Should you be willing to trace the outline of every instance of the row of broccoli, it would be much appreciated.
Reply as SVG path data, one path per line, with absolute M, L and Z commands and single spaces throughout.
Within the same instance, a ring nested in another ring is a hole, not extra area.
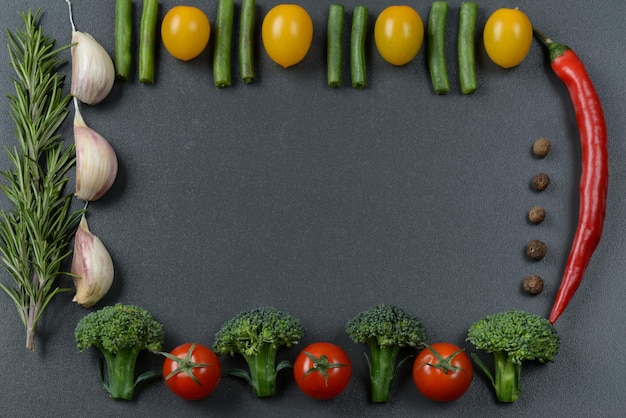
M 155 372 L 147 372 L 136 377 L 135 364 L 141 351 L 160 352 L 164 338 L 163 326 L 144 309 L 133 305 L 116 304 L 88 314 L 80 320 L 75 330 L 77 345 L 80 352 L 94 346 L 102 352 L 106 366 L 106 379 L 103 366 L 99 373 L 101 384 L 111 397 L 130 400 L 137 384 L 160 374 Z M 519 310 L 512 310 L 485 317 L 470 326 L 467 340 L 478 349 L 494 355 L 493 371 L 473 353 L 472 358 L 493 384 L 497 399 L 502 402 L 513 402 L 519 397 L 521 390 L 521 368 L 524 361 L 552 362 L 558 350 L 559 338 L 553 325 L 545 318 Z M 244 376 L 259 397 L 274 395 L 277 372 L 290 365 L 284 361 L 276 365 L 276 352 L 281 347 L 291 347 L 302 339 L 304 330 L 299 320 L 289 314 L 272 307 L 263 307 L 240 313 L 225 323 L 216 334 L 213 349 L 217 355 L 241 355 L 246 361 L 249 370 L 231 374 Z M 369 349 L 368 362 L 371 382 L 370 397 L 373 402 L 384 402 L 388 400 L 394 376 L 402 361 L 397 358 L 404 347 L 424 348 L 427 342 L 426 330 L 420 319 L 393 305 L 379 304 L 359 313 L 346 323 L 346 332 L 354 342 L 367 345 Z

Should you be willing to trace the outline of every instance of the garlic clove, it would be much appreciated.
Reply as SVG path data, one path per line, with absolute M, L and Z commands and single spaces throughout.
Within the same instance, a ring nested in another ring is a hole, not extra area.
M 76 188 L 75 195 L 80 199 L 87 201 L 95 201 L 104 195 L 110 188 L 114 182 L 117 175 L 118 167 L 117 157 L 115 152 L 107 140 L 97 132 L 86 125 L 79 110 L 77 105 L 75 106 L 74 129 L 74 137 L 76 149 Z
M 75 44 L 71 49 L 71 59 L 72 63 L 71 78 L 71 85 L 70 94 L 78 99 L 82 102 L 90 105 L 94 105 L 99 103 L 107 97 L 113 86 L 115 78 L 115 72 L 113 60 L 101 44 L 96 41 L 91 35 L 76 30 L 73 21 L 71 5 L 70 1 L 66 0 L 70 11 L 70 20 L 73 32 L 72 37 L 72 43 Z
M 77 98 L 82 102 L 90 105 L 94 105 L 99 103 L 107 97 L 113 87 L 115 74 L 114 66 L 112 60 L 108 54 L 100 44 L 88 34 L 80 32 L 74 32 L 72 39 L 72 43 L 76 43 L 71 50 L 72 62 L 71 95 Z
M 75 235 L 74 250 L 71 271 L 76 289 L 76 293 L 72 301 L 76 302 L 86 308 L 93 306 L 96 303 L 107 293 L 111 286 L 114 276 L 114 272 L 113 263 L 109 253 L 99 238 L 97 237 L 89 230 L 85 216 L 83 215 L 77 231 Z

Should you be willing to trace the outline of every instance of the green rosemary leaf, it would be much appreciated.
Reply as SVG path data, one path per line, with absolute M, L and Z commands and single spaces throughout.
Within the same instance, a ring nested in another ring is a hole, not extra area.
M 65 146 L 57 131 L 67 116 L 71 95 L 63 93 L 64 78 L 55 70 L 63 62 L 58 55 L 72 45 L 55 48 L 53 39 L 45 35 L 38 23 L 39 11 L 20 14 L 24 24 L 23 30 L 13 32 L 7 31 L 10 67 L 16 72 L 12 81 L 16 92 L 8 96 L 10 103 L 10 115 L 15 125 L 16 147 L 5 149 L 12 167 L 5 171 L 0 171 L 0 179 L 5 179 L 0 188 L 14 207 L 10 210 L 0 211 L 0 258 L 5 269 L 14 281 L 13 286 L 0 282 L 0 287 L 13 301 L 26 330 L 26 344 L 30 351 L 34 349 L 35 332 L 39 319 L 54 296 L 70 289 L 60 287 L 55 283 L 60 276 L 70 274 L 63 271 L 63 266 L 71 254 L 70 242 L 84 209 L 72 210 L 72 195 L 64 192 L 68 179 L 67 173 L 75 164 L 74 145 Z

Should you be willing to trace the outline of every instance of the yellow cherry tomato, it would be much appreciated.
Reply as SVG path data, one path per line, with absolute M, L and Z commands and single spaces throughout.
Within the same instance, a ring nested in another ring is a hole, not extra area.
M 502 8 L 495 11 L 488 19 L 485 25 L 483 36 L 484 47 L 491 60 L 498 65 L 504 68 L 510 68 L 519 65 L 527 55 L 531 46 L 533 34 L 532 24 L 526 14 L 517 9 L 512 9 Z
M 400 66 L 408 63 L 416 56 L 420 49 L 424 38 L 424 29 L 423 22 L 419 14 L 411 6 L 397 5 L 386 7 L 379 15 L 375 23 L 374 32 L 375 43 L 378 51 L 383 58 L 388 62 L 394 65 Z
M 300 6 L 295 4 L 279 4 L 271 9 L 265 16 L 262 23 L 262 39 L 265 50 L 269 57 L 275 62 L 285 68 L 299 63 L 307 54 L 311 45 L 313 34 L 313 24 L 310 16 L 306 10 Z
M 196 7 L 190 6 L 175 6 L 168 11 L 163 19 L 161 27 L 161 35 L 164 46 L 169 53 L 176 58 L 185 61 L 191 60 L 201 54 L 206 47 L 208 43 L 210 35 L 210 23 L 205 13 Z

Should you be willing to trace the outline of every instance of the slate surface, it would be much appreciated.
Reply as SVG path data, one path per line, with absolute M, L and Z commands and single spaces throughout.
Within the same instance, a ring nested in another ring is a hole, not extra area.
M 325 77 L 325 22 L 329 2 L 301 0 L 314 20 L 315 34 L 310 52 L 302 63 L 286 71 L 269 61 L 257 40 L 258 79 L 249 86 L 238 81 L 235 57 L 232 88 L 218 89 L 212 85 L 211 48 L 189 64 L 176 61 L 159 48 L 156 84 L 118 83 L 102 105 L 81 108 L 86 122 L 110 140 L 120 160 L 120 174 L 111 192 L 88 207 L 90 229 L 104 241 L 115 262 L 116 280 L 108 296 L 93 309 L 118 302 L 138 304 L 165 325 L 167 350 L 191 339 L 210 345 L 220 325 L 240 311 L 271 304 L 300 318 L 307 331 L 300 347 L 317 340 L 330 340 L 344 347 L 353 359 L 354 378 L 343 396 L 327 402 L 312 401 L 299 392 L 288 372 L 280 375 L 277 396 L 259 401 L 242 382 L 226 377 L 210 398 L 195 403 L 178 400 L 160 382 L 141 388 L 132 403 L 109 400 L 96 381 L 97 352 L 77 353 L 72 335 L 76 323 L 88 311 L 70 302 L 72 293 L 55 298 L 40 324 L 35 353 L 24 349 L 24 333 L 10 299 L 0 296 L 0 399 L 4 411 L 12 416 L 179 416 L 337 416 L 400 417 L 418 415 L 499 417 L 619 416 L 626 405 L 623 394 L 626 367 L 620 359 L 624 339 L 624 283 L 626 238 L 623 211 L 626 188 L 622 182 L 625 153 L 623 50 L 625 7 L 617 0 L 590 3 L 583 1 L 486 1 L 479 3 L 479 29 L 497 7 L 520 7 L 545 33 L 571 46 L 585 62 L 604 104 L 609 133 L 611 183 L 605 234 L 576 297 L 556 325 L 563 343 L 555 364 L 524 366 L 521 399 L 513 405 L 498 405 L 486 380 L 478 373 L 468 393 L 456 402 L 441 405 L 423 398 L 411 383 L 408 366 L 400 371 L 389 404 L 372 406 L 367 399 L 365 348 L 350 341 L 343 330 L 346 320 L 377 302 L 393 303 L 421 317 L 433 342 L 447 340 L 474 351 L 464 340 L 468 326 L 485 315 L 516 307 L 547 316 L 558 286 L 576 224 L 580 151 L 574 116 L 566 91 L 547 66 L 544 52 L 536 42 L 521 66 L 505 71 L 490 63 L 480 45 L 478 51 L 479 91 L 463 97 L 457 82 L 456 31 L 460 1 L 450 1 L 447 52 L 452 92 L 443 98 L 432 93 L 423 49 L 411 64 L 397 69 L 383 62 L 368 38 L 368 88 L 360 92 L 349 87 L 347 60 L 343 88 L 329 89 Z M 42 7 L 43 30 L 63 44 L 71 42 L 66 2 L 6 0 L 0 18 L 0 27 L 14 30 L 23 27 L 16 12 Z M 76 28 L 92 34 L 112 54 L 114 2 L 74 0 Z M 11 148 L 15 140 L 7 98 L 0 101 L 0 141 Z M 534 272 L 546 279 L 546 290 L 535 298 L 519 290 L 522 278 Z M 14 92 L 6 47 L 0 49 L 0 87 L 3 97 Z M 541 239 L 549 245 L 547 258 L 531 263 L 523 254 L 530 239 Z M 355 4 L 369 6 L 369 25 L 389 2 L 345 0 L 348 22 Z M 553 151 L 545 160 L 532 157 L 531 144 L 541 135 L 552 139 Z M 549 172 L 553 184 L 540 194 L 530 190 L 529 181 L 539 171 Z M 538 227 L 526 221 L 526 211 L 537 203 L 548 209 L 548 219 Z M 159 367 L 160 359 L 146 353 L 137 366 L 143 370 Z M 201 7 L 214 22 L 216 2 L 186 1 Z M 410 2 L 426 22 L 430 2 Z M 258 0 L 258 23 L 274 2 Z M 66 141 L 72 140 L 70 117 L 60 131 Z M 279 352 L 280 359 L 295 359 L 298 348 Z M 223 358 L 223 368 L 240 366 L 238 359 Z M 137 30 L 142 3 L 136 0 L 134 10 Z M 160 15 L 178 2 L 163 0 Z M 6 154 L 0 154 L 0 167 L 8 168 Z M 0 281 L 12 283 L 4 271 Z M 69 76 L 67 64 L 60 71 Z

